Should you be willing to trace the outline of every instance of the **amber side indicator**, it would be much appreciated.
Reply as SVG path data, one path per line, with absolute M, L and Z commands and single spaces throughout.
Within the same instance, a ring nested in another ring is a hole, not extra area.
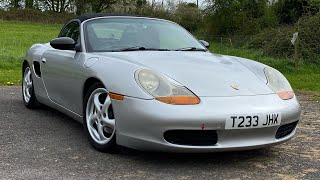
M 198 97 L 192 96 L 170 96 L 166 97 L 162 97 L 154 98 L 157 100 L 164 103 L 178 105 L 191 105 L 198 104 L 200 103 L 200 99 Z
M 109 93 L 110 98 L 116 100 L 124 100 L 124 95 L 122 95 L 114 93 Z
M 295 94 L 294 93 L 293 91 L 284 91 L 282 92 L 278 92 L 277 95 L 283 100 L 288 100 L 293 98 Z

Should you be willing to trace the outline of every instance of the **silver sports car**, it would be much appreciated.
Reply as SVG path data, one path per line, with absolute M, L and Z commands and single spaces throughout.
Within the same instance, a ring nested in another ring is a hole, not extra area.
M 281 143 L 293 137 L 300 117 L 301 107 L 289 83 L 279 71 L 266 65 L 246 59 L 212 53 L 208 51 L 209 43 L 195 38 L 186 30 L 177 24 L 166 20 L 134 16 L 87 14 L 78 17 L 70 21 L 62 28 L 59 37 L 46 44 L 35 44 L 28 51 L 23 62 L 23 100 L 27 108 L 35 108 L 42 103 L 60 111 L 82 123 L 91 145 L 99 151 L 108 152 L 114 151 L 118 145 L 143 150 L 179 152 L 206 152 L 253 149 Z

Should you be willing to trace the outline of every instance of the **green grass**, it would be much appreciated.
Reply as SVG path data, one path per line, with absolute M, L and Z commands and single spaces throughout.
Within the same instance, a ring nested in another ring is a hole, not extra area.
M 25 54 L 32 44 L 39 43 L 46 43 L 57 36 L 62 26 L 61 24 L 49 25 L 51 24 L 39 24 L 22 22 L 0 21 L 0 85 L 18 85 L 21 81 L 21 64 Z M 294 67 L 293 62 L 287 59 L 277 59 L 264 55 L 261 51 L 246 49 L 228 47 L 213 43 L 211 46 L 212 51 L 220 54 L 224 54 L 242 57 L 262 62 L 279 70 L 287 77 L 293 87 L 296 91 L 311 92 L 316 92 L 320 98 L 320 65 L 303 64 L 297 68 Z
M 30 48 L 32 44 L 39 43 L 45 43 L 56 37 L 61 29 L 62 25 L 38 24 L 22 22 L 0 21 L 0 84 L 5 85 L 15 85 L 20 84 L 21 80 L 21 65 L 25 55 L 26 51 Z
M 263 52 L 255 50 L 228 47 L 212 43 L 210 50 L 216 53 L 237 56 L 250 59 L 255 60 L 268 65 L 277 69 L 284 74 L 292 86 L 294 90 L 308 92 L 312 91 L 319 95 L 320 89 L 320 65 L 312 64 L 304 64 L 302 63 L 297 69 L 294 65 L 293 60 L 287 59 L 277 59 L 264 55 Z

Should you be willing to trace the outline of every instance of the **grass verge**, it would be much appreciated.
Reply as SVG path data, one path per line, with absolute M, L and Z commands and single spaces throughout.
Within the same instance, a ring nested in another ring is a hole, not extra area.
M 39 24 L 23 22 L 4 21 L 0 21 L 0 85 L 16 85 L 20 84 L 21 80 L 21 65 L 26 51 L 33 45 L 31 44 L 48 42 L 57 36 L 62 25 Z

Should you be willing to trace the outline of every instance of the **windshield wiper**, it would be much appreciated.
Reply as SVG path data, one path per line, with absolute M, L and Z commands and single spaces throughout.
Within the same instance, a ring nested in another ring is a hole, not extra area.
M 187 47 L 183 48 L 175 49 L 175 51 L 201 51 L 205 52 L 208 50 L 205 49 L 193 47 Z
M 112 50 L 112 52 L 116 52 L 127 51 L 171 51 L 168 49 L 152 48 L 148 48 L 141 46 L 136 46 L 132 47 L 124 48 L 122 49 Z

